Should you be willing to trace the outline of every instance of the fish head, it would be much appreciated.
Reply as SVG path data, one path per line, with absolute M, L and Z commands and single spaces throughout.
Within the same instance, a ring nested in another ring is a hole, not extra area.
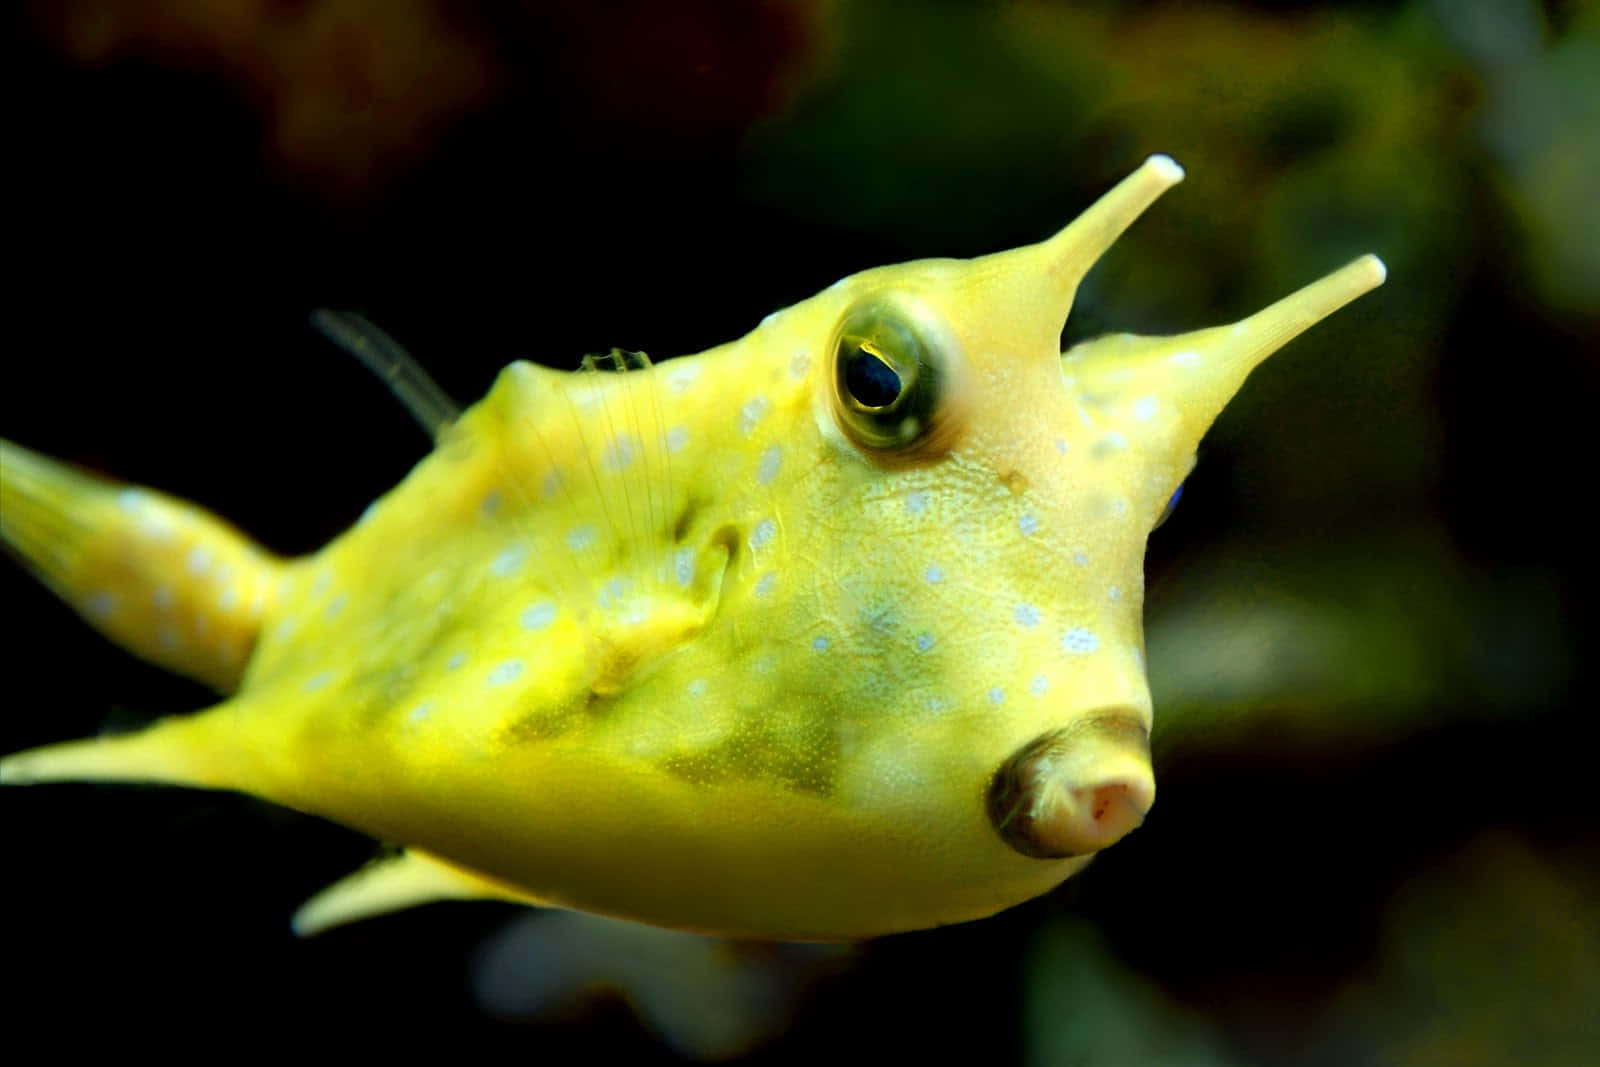
M 788 566 L 812 571 L 807 611 L 818 649 L 842 645 L 853 653 L 813 659 L 787 688 L 841 706 L 846 792 L 864 804 L 893 804 L 905 795 L 927 813 L 926 792 L 939 787 L 985 822 L 988 837 L 1031 859 L 1083 858 L 1111 844 L 1141 823 L 1156 794 L 1149 751 L 1152 704 L 1142 656 L 1143 547 L 1193 465 L 1198 441 L 1253 368 L 1295 334 L 1382 280 L 1382 264 L 1367 256 L 1239 323 L 1172 337 L 1108 336 L 1060 352 L 1060 336 L 1082 278 L 1118 235 L 1184 173 L 1172 160 L 1155 155 L 1058 234 L 1034 245 L 970 260 L 924 260 L 855 274 L 783 315 L 781 347 L 807 347 L 822 357 L 811 378 L 811 416 L 824 458 L 800 514 L 801 545 Z

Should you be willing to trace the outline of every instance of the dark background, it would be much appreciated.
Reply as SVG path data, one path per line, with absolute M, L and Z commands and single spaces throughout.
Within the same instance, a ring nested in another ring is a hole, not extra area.
M 1065 341 L 1112 329 L 1162 333 L 1234 319 L 1365 250 L 1385 256 L 1390 282 L 1270 361 L 1216 427 L 1176 517 L 1152 539 L 1148 609 L 1161 802 L 1144 828 L 1058 892 L 981 923 L 875 941 L 810 991 L 756 1060 L 977 1055 L 1000 1061 L 1228 1063 L 1578 1063 L 1600 1054 L 1600 878 L 1594 845 L 1592 429 L 1600 375 L 1600 222 L 1591 192 L 1600 136 L 1600 27 L 1583 4 L 1131 5 L 524 4 L 126 3 L 25 4 L 10 16 L 8 351 L 0 433 L 38 450 L 204 503 L 282 553 L 313 551 L 403 476 L 427 442 L 377 382 L 306 326 L 313 307 L 355 307 L 398 336 L 458 400 L 474 400 L 512 357 L 565 366 L 616 345 L 665 357 L 710 347 L 853 270 L 914 257 L 989 252 L 1049 234 L 1153 150 L 1171 152 L 1190 172 L 1087 281 Z M 1 1002 L 9 1041 L 65 1027 L 74 1042 L 169 1049 L 220 1025 L 242 1035 L 334 1033 L 372 1048 L 422 1033 L 469 1041 L 472 1054 L 672 1057 L 618 1001 L 542 1023 L 490 1019 L 472 998 L 474 949 L 518 909 L 444 904 L 297 942 L 286 919 L 302 899 L 375 854 L 370 840 L 248 798 L 148 788 L 62 786 L 1 792 L 0 943 L 14 990 Z M 117 652 L 11 565 L 0 576 L 9 636 L 1 752 L 203 707 L 210 695 Z

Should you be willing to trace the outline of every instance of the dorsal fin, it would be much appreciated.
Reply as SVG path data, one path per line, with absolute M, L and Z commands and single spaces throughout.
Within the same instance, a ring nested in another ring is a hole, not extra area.
M 430 436 L 436 440 L 458 417 L 461 409 L 428 374 L 403 346 L 359 313 L 319 308 L 310 315 L 311 324 L 328 339 L 350 353 L 384 382 Z

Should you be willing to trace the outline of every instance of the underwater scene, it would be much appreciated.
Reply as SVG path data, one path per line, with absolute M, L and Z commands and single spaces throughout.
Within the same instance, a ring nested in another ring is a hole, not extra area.
M 352 1040 L 377 1053 L 442 1038 L 469 1056 L 777 1064 L 935 1057 L 1043 1065 L 1586 1064 L 1600 1058 L 1600 808 L 1593 791 L 1597 556 L 1587 506 L 1600 355 L 1600 9 L 1573 0 L 1370 0 L 1362 3 L 714 2 L 55 0 L 12 10 L 13 341 L 0 400 L 0 581 L 12 688 L 0 726 L 0 945 L 17 985 L 0 1008 L 6 1036 L 121 1052 L 181 1048 L 221 1028 L 243 1042 Z M 232 525 L 174 563 L 144 609 L 76 578 L 84 527 L 127 529 L 115 566 L 169 513 L 71 470 L 189 500 Z M 239 724 L 300 715 L 291 744 L 245 733 L 267 770 L 252 779 L 190 750 L 127 742 L 163 719 L 174 737 L 221 705 Z M 494 576 L 570 575 L 532 604 L 449 570 L 470 549 Z M 537 499 L 479 474 L 482 453 L 552 465 Z M 572 522 L 515 553 L 476 531 L 511 516 L 531 530 L 555 508 Z M 608 535 L 661 569 L 594 569 Z M 514 857 L 485 830 L 538 823 Z M 150 621 L 204 593 L 182 632 Z M 951 468 L 981 487 L 947 497 Z M 261 573 L 260 588 L 199 583 Z M 599 608 L 561 596 L 595 585 Z

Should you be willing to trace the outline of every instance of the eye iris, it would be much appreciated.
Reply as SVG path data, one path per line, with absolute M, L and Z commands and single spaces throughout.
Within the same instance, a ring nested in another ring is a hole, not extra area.
M 899 397 L 902 387 L 900 376 L 867 344 L 858 346 L 845 359 L 845 384 L 851 396 L 865 408 L 879 408 L 889 406 Z

